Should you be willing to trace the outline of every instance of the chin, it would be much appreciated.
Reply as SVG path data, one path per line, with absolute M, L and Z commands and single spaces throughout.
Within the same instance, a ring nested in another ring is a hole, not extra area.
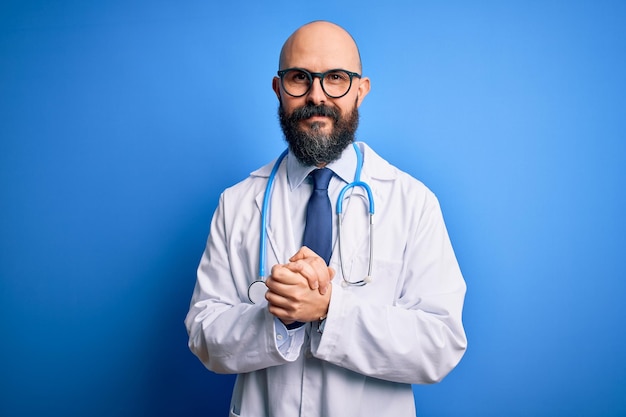
M 307 130 L 309 130 L 313 133 L 317 133 L 328 134 L 332 133 L 332 128 L 331 123 L 324 121 L 313 121 L 315 122 L 307 123 L 306 126 Z

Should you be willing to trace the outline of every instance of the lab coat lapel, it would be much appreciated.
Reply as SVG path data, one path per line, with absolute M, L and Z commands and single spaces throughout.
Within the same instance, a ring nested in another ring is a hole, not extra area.
M 369 261 L 369 200 L 366 191 L 361 187 L 354 187 L 350 198 L 344 200 L 343 226 L 342 241 L 344 267 L 349 280 L 356 281 L 362 278 L 367 271 L 364 263 Z M 396 177 L 396 170 L 364 143 L 359 143 L 364 156 L 364 163 L 361 175 L 361 180 L 370 186 L 373 195 L 374 205 L 373 227 L 375 230 L 379 214 L 384 212 L 386 202 L 378 186 L 389 181 L 393 181 Z M 363 271 L 354 271 L 359 264 L 363 267 Z M 335 262 L 339 263 L 338 256 Z M 359 258 L 361 262 L 356 261 Z
M 277 263 L 286 263 L 291 256 L 296 253 L 297 249 L 294 240 L 292 221 L 290 214 L 289 199 L 286 197 L 289 192 L 289 186 L 286 177 L 286 164 L 282 163 L 276 175 L 271 193 L 267 211 L 267 249 L 266 274 L 270 272 L 271 266 Z M 261 214 L 264 200 L 265 186 L 263 189 L 256 197 L 256 206 Z

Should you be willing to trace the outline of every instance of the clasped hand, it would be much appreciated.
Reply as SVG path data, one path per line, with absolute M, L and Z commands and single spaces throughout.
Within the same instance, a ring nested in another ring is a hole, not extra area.
M 268 302 L 269 311 L 287 325 L 296 321 L 307 322 L 318 320 L 327 314 L 332 288 L 330 283 L 335 273 L 334 269 L 327 266 L 324 260 L 309 248 L 303 246 L 297 253 L 290 258 L 288 264 L 277 264 L 272 267 L 271 274 L 266 281 L 268 289 L 265 296 Z

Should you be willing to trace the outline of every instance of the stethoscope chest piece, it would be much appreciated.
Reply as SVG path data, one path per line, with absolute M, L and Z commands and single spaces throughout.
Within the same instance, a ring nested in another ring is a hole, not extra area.
M 256 280 L 249 285 L 248 290 L 248 297 L 250 301 L 254 304 L 261 304 L 265 301 L 265 295 L 268 289 L 264 281 L 260 280 Z

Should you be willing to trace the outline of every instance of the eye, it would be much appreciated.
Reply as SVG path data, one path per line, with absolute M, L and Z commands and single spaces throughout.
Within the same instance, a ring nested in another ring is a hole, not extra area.
M 349 78 L 348 74 L 343 71 L 334 71 L 327 73 L 324 80 L 330 83 L 339 84 L 349 82 Z
M 298 70 L 292 70 L 287 74 L 287 78 L 290 82 L 299 83 L 308 83 L 309 78 L 305 72 Z

